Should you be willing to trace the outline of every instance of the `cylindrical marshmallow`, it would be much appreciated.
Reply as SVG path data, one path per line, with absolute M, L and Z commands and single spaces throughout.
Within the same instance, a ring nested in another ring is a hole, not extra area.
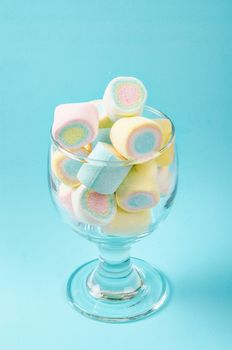
M 91 145 L 93 149 L 94 148 L 98 142 L 103 142 L 109 144 L 111 144 L 110 135 L 110 130 L 112 129 L 108 128 L 99 128 L 98 134 L 96 138 L 92 143 Z
M 60 205 L 72 216 L 74 215 L 74 211 L 73 210 L 71 196 L 74 189 L 62 183 L 61 183 L 58 189 L 57 198 Z
M 108 195 L 104 195 L 87 188 L 83 185 L 82 185 L 72 192 L 72 204 L 76 219 L 81 222 L 90 224 L 95 225 L 105 225 L 109 223 L 113 218 L 116 212 L 116 203 L 114 194 Z
M 147 92 L 145 87 L 142 82 L 138 79 L 133 77 L 118 77 L 110 81 L 104 93 L 103 100 L 104 106 L 107 112 L 113 121 L 121 117 L 129 116 L 140 115 L 143 110 L 144 106 L 147 96 Z
M 51 168 L 56 177 L 62 182 L 67 185 L 73 187 L 77 187 L 80 183 L 80 182 L 77 178 L 77 174 L 83 163 L 80 161 L 72 159 L 65 155 L 61 152 L 57 150 L 52 154 L 51 163 Z M 87 157 L 88 153 L 85 149 L 86 153 L 83 150 L 83 154 Z
M 103 232 L 107 234 L 119 236 L 132 235 L 138 235 L 149 231 L 149 227 L 152 222 L 152 218 L 151 209 L 147 209 L 139 212 L 134 213 L 130 213 L 123 210 L 119 207 L 117 207 L 117 212 L 113 219 L 108 225 L 104 226 Z
M 173 177 L 171 172 L 168 166 L 163 166 L 165 167 L 158 167 L 157 172 L 157 177 L 160 193 L 161 196 L 165 196 L 170 194 L 172 191 Z
M 158 184 L 157 179 L 157 168 L 154 160 L 141 164 L 133 166 L 133 167 L 127 176 L 119 187 L 116 192 L 116 198 L 118 206 L 124 210 L 130 212 L 137 212 L 145 209 L 154 207 L 158 204 L 160 197 Z
M 170 144 L 161 151 L 159 156 L 155 158 L 157 165 L 162 166 L 167 166 L 171 164 L 173 162 L 175 154 L 175 150 L 174 139 Z
M 73 152 L 86 145 L 92 142 L 96 138 L 98 130 L 98 122 L 99 124 L 98 112 L 94 105 L 90 103 L 73 103 L 71 104 L 63 104 L 56 107 L 55 112 L 53 125 L 52 130 L 52 134 L 55 140 L 63 147 Z
M 89 154 L 87 162 L 83 164 L 79 171 L 77 176 L 80 182 L 87 187 L 92 189 L 97 192 L 104 194 L 111 194 L 116 191 L 119 186 L 127 175 L 131 168 L 131 166 L 121 164 L 125 159 L 118 154 L 114 148 L 110 145 L 102 142 L 98 142 L 93 151 Z M 120 162 L 119 166 L 116 165 L 116 162 Z
M 171 138 L 173 130 L 172 129 L 172 125 L 168 118 L 163 118 L 161 119 L 155 119 L 156 123 L 160 126 L 162 130 L 163 140 L 162 148 L 164 147 L 163 151 L 162 149 L 160 153 L 160 154 L 156 159 L 157 164 L 161 166 L 166 166 L 170 165 L 173 161 L 174 155 L 174 139 L 170 145 L 167 145 Z
M 128 118 L 122 118 L 116 121 L 112 127 L 110 134 L 111 141 L 116 150 L 123 156 L 129 160 L 144 159 L 148 159 L 152 157 L 156 151 L 157 151 L 161 148 L 163 141 L 162 135 L 162 131 L 160 127 L 155 121 L 142 117 L 130 117 Z
M 99 128 L 111 128 L 111 127 L 113 124 L 113 122 L 109 117 L 106 112 L 104 107 L 103 102 L 101 99 L 96 100 L 90 101 L 96 108 L 97 108 L 99 116 Z
M 169 119 L 167 118 L 158 118 L 154 120 L 160 127 L 162 131 L 163 138 L 163 142 L 162 146 L 165 146 L 169 141 L 172 135 L 172 125 Z

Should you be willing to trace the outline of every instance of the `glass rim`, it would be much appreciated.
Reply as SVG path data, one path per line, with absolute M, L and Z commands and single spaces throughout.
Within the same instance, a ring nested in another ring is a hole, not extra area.
M 64 147 L 56 140 L 54 138 L 52 134 L 52 126 L 50 129 L 50 135 L 52 142 L 56 146 L 58 150 L 68 157 L 74 160 L 81 162 L 85 162 L 96 165 L 102 165 L 104 166 L 109 165 L 117 167 L 118 166 L 126 166 L 138 164 L 151 160 L 154 160 L 160 156 L 165 150 L 169 148 L 175 139 L 175 127 L 172 121 L 166 114 L 155 108 L 147 105 L 145 105 L 143 109 L 154 114 L 156 114 L 162 118 L 168 119 L 170 121 L 172 129 L 172 133 L 171 137 L 168 142 L 164 144 L 164 145 L 160 150 L 153 153 L 150 157 L 145 159 L 143 158 L 136 159 L 132 160 L 125 159 L 121 160 L 112 160 L 92 159 L 88 157 L 90 156 L 79 156 L 74 153 L 73 153 Z

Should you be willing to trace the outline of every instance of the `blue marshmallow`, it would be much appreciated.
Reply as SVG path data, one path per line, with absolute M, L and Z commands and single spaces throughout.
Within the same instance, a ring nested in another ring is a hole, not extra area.
M 130 170 L 132 166 L 130 165 L 124 165 L 120 164 L 120 166 L 110 165 L 110 162 L 122 161 L 125 160 L 122 156 L 117 153 L 113 146 L 103 142 L 98 142 L 97 144 L 88 157 L 89 162 L 83 164 L 80 169 L 77 175 L 79 181 L 87 187 L 92 189 L 97 192 L 103 194 L 110 194 L 114 193 L 127 175 Z M 106 163 L 101 163 L 101 161 Z M 96 161 L 94 164 L 94 160 Z M 91 161 L 93 162 L 91 165 Z
M 96 138 L 91 144 L 93 148 L 95 147 L 98 142 L 103 142 L 108 144 L 112 144 L 110 138 L 110 130 L 112 129 L 108 128 L 99 128 L 97 137 Z

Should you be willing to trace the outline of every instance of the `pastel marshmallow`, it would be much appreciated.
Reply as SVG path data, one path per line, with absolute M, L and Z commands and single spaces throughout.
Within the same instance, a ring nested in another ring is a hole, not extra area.
M 110 137 L 112 144 L 119 153 L 126 158 L 130 160 L 134 160 L 138 159 L 144 160 L 148 159 L 152 157 L 156 151 L 159 151 L 162 146 L 163 140 L 162 135 L 162 131 L 160 127 L 155 121 L 139 116 L 140 117 L 126 118 L 122 118 L 116 121 L 112 127 L 110 133 Z
M 55 176 L 62 182 L 67 185 L 71 187 L 77 187 L 80 183 L 80 182 L 77 178 L 77 174 L 83 163 L 80 161 L 71 158 L 67 156 L 58 150 L 53 153 L 51 160 L 51 168 Z M 88 153 L 86 150 L 86 155 L 87 157 Z M 84 150 L 82 154 L 85 154 Z
M 94 148 L 98 142 L 103 142 L 109 144 L 111 144 L 110 135 L 110 130 L 112 129 L 108 128 L 99 128 L 98 134 L 96 138 L 92 143 L 91 145 L 93 149 Z
M 104 106 L 111 119 L 114 121 L 122 117 L 140 115 L 143 110 L 145 102 L 147 98 L 147 92 L 145 87 L 142 82 L 138 79 L 133 77 L 118 77 L 110 81 L 104 93 L 103 100 Z
M 157 205 L 160 199 L 159 186 L 157 179 L 157 167 L 154 161 L 150 161 L 145 163 L 133 166 L 133 167 L 127 176 L 119 187 L 116 192 L 116 198 L 118 206 L 122 209 L 129 212 L 137 212 L 146 209 L 154 207 Z
M 91 103 L 95 106 L 98 111 L 99 117 L 99 128 L 111 128 L 112 124 L 113 126 L 113 121 L 111 120 L 107 114 L 107 113 L 104 107 L 103 102 L 101 99 L 97 99 L 99 100 L 94 100 L 89 102 Z
M 86 163 L 83 163 L 79 171 L 77 176 L 80 182 L 89 188 L 93 189 L 93 190 L 102 194 L 110 194 L 114 193 L 119 186 L 127 175 L 131 168 L 131 165 L 123 165 L 122 162 L 126 160 L 117 153 L 113 146 L 102 142 L 98 142 L 91 153 L 89 155 Z M 121 162 L 119 166 L 117 166 L 117 162 Z
M 165 167 L 158 167 L 157 173 L 157 177 L 160 193 L 161 196 L 165 196 L 170 194 L 172 192 L 172 188 L 173 178 L 172 174 L 168 166 L 163 166 Z
M 74 212 L 73 209 L 71 196 L 73 191 L 73 188 L 70 187 L 62 183 L 61 183 L 58 189 L 58 193 L 57 194 L 60 205 L 72 216 L 74 216 Z
M 171 139 L 173 130 L 172 129 L 172 125 L 168 118 L 163 118 L 161 119 L 156 119 L 156 123 L 161 127 L 163 136 L 163 142 L 162 147 L 164 147 L 165 148 L 161 150 L 160 154 L 156 159 L 157 164 L 161 166 L 166 166 L 170 165 L 173 161 L 174 157 L 174 140 L 172 141 L 170 145 L 168 145 L 168 143 Z
M 152 223 L 152 214 L 150 209 L 142 210 L 144 211 L 130 213 L 125 211 L 118 206 L 116 214 L 112 220 L 108 225 L 104 226 L 103 230 L 105 234 L 118 236 L 135 235 L 141 234 L 149 231 L 149 228 Z
M 54 120 L 52 128 L 52 134 L 55 140 L 64 148 L 73 152 L 86 145 L 92 142 L 96 138 L 98 131 L 98 127 L 99 121 L 98 112 L 94 105 L 90 103 L 72 103 L 70 104 L 63 104 L 56 107 L 55 111 Z
M 163 144 L 162 146 L 166 145 L 169 141 L 172 135 L 172 125 L 169 119 L 167 118 L 162 118 L 158 119 L 155 119 L 155 121 L 160 127 L 162 131 L 163 139 Z
M 162 150 L 161 151 L 159 156 L 155 158 L 156 163 L 160 166 L 167 166 L 171 164 L 174 160 L 175 154 L 175 145 L 174 140 Z
M 116 212 L 116 203 L 114 194 L 108 195 L 104 195 L 87 188 L 83 185 L 82 185 L 72 192 L 72 204 L 75 216 L 77 220 L 83 223 L 87 223 L 93 225 L 105 225 L 109 223 L 113 218 Z

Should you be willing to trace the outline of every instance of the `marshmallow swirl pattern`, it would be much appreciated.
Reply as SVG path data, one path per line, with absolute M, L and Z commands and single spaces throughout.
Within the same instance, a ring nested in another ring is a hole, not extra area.
M 53 153 L 51 161 L 51 165 L 53 172 L 57 178 L 61 181 L 66 185 L 73 187 L 79 186 L 80 182 L 77 178 L 77 174 L 82 164 L 80 161 L 70 158 L 59 151 L 57 151 Z M 83 150 L 83 154 L 88 155 L 88 152 Z
M 86 186 L 102 194 L 111 194 L 116 191 L 119 186 L 127 175 L 131 168 L 132 167 L 127 165 L 118 166 L 114 166 L 113 163 L 116 162 L 126 160 L 121 156 L 120 156 L 112 146 L 108 144 L 102 142 L 98 142 L 93 151 L 89 154 L 87 162 L 83 164 L 79 171 L 77 176 L 80 182 Z M 108 164 L 101 163 L 105 161 L 109 163 Z M 96 160 L 96 163 L 93 161 Z M 111 166 L 110 162 L 112 162 Z
M 95 225 L 105 225 L 109 223 L 113 218 L 116 212 L 116 203 L 114 194 L 110 195 L 104 195 L 87 188 L 83 185 L 72 192 L 72 204 L 74 211 L 76 219 L 81 222 L 90 224 Z
M 117 77 L 110 82 L 107 87 L 104 94 L 103 99 L 104 107 L 113 121 L 121 117 L 138 115 L 142 112 L 147 97 L 147 93 L 145 88 L 142 82 L 136 78 L 132 77 Z
M 115 122 L 111 129 L 110 135 L 111 141 L 116 150 L 123 156 L 128 159 L 131 160 L 141 159 L 145 160 L 151 158 L 154 154 L 157 151 L 161 148 L 163 141 L 162 135 L 162 131 L 160 127 L 155 121 L 142 117 L 122 118 Z
M 116 192 L 116 198 L 118 206 L 124 210 L 130 212 L 137 212 L 149 208 L 155 207 L 158 203 L 160 198 L 158 181 L 157 180 L 157 169 L 156 165 L 153 160 L 145 163 L 137 165 L 133 167 L 128 175 L 120 186 Z
M 97 109 L 90 103 L 74 103 L 72 104 L 65 104 L 57 106 L 55 110 L 54 121 L 52 129 L 52 134 L 54 138 L 62 147 L 75 153 L 75 151 L 84 146 L 92 142 L 96 138 L 98 130 L 98 125 L 99 121 Z

